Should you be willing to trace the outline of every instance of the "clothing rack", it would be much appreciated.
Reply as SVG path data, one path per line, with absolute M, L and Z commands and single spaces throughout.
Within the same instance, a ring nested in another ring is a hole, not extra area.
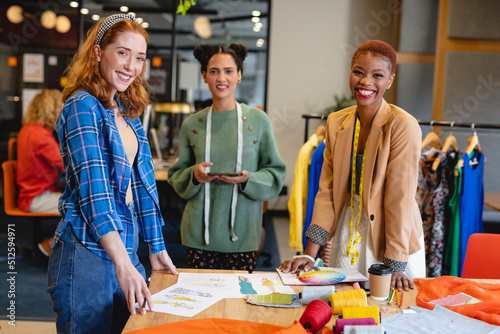
M 500 129 L 500 125 L 498 124 L 473 123 L 461 123 L 450 121 L 424 121 L 418 120 L 418 123 L 421 125 L 437 126 L 448 127 L 456 127 L 476 129 Z
M 451 121 L 427 121 L 417 120 L 420 125 L 438 126 L 445 127 L 455 127 L 477 129 L 500 129 L 500 124 L 473 123 L 462 123 Z M 317 114 L 303 114 L 302 116 L 305 120 L 304 143 L 308 141 L 309 125 L 309 119 L 315 119 L 326 120 L 329 115 Z
M 306 120 L 305 124 L 304 143 L 306 143 L 308 139 L 309 125 L 309 120 L 311 119 L 315 119 L 326 120 L 328 117 L 328 115 L 318 114 L 303 114 L 302 117 L 303 118 Z

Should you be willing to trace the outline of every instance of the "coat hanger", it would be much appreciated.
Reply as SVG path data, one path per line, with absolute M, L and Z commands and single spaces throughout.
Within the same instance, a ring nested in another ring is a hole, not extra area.
M 431 148 L 433 147 L 439 149 L 441 149 L 442 145 L 440 140 L 439 137 L 435 131 L 434 132 L 433 125 L 434 121 L 430 121 L 431 130 L 426 136 L 422 142 L 422 144 L 421 148 L 425 148 L 427 147 Z
M 465 151 L 465 153 L 469 155 L 470 156 L 473 152 L 475 150 L 481 153 L 482 152 L 477 134 L 476 130 L 475 129 L 475 123 L 472 123 L 471 128 L 474 131 L 472 136 L 470 137 L 469 138 L 467 147 Z M 457 163 L 456 167 L 461 169 L 464 165 L 464 160 L 461 158 Z M 479 162 L 468 161 L 470 165 L 475 165 L 479 163 Z M 455 171 L 455 175 L 458 175 L 457 171 Z
M 326 133 L 326 127 L 323 125 L 319 125 L 316 131 L 316 135 L 319 136 L 324 136 Z
M 458 146 L 456 138 L 452 133 L 453 131 L 453 127 L 455 123 L 456 122 L 451 122 L 450 126 L 451 128 L 450 133 L 446 139 L 444 144 L 443 145 L 442 150 L 448 153 L 449 153 L 450 148 L 454 148 L 452 149 L 456 152 L 459 152 Z
M 481 148 L 479 142 L 479 141 L 476 130 L 474 129 L 475 125 L 475 123 L 472 123 L 471 127 L 473 130 L 474 131 L 472 136 L 469 138 L 468 143 L 466 150 L 466 153 L 470 155 L 473 151 L 475 149 L 480 152 L 481 152 Z
M 446 139 L 441 150 L 447 153 L 451 150 L 449 149 L 452 148 L 455 152 L 459 152 L 459 151 L 456 138 L 452 134 L 452 130 L 451 131 L 450 129 L 450 133 Z M 436 158 L 433 163 L 432 167 L 431 167 L 433 171 L 436 171 L 441 161 L 441 159 L 440 158 Z M 451 129 L 454 129 L 453 128 L 455 121 L 450 124 Z

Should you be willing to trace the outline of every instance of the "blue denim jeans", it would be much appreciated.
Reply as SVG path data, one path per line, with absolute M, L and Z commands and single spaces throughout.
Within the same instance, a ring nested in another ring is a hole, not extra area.
M 91 252 L 78 241 L 69 223 L 50 257 L 48 269 L 48 290 L 53 301 L 53 308 L 57 315 L 56 325 L 58 333 L 120 333 L 128 320 L 130 313 L 127 307 L 126 300 L 117 280 L 115 268 L 112 262 Z M 139 227 L 131 206 L 129 206 L 133 217 L 134 233 L 134 242 L 131 260 L 139 272 L 145 277 L 145 271 L 137 256 Z

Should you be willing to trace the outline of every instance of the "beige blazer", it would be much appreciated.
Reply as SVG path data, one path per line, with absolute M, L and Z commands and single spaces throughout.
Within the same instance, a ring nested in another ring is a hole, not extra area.
M 383 257 L 402 262 L 407 262 L 409 256 L 420 249 L 419 239 L 422 235 L 422 222 L 415 196 L 417 187 L 419 159 L 421 152 L 421 129 L 415 118 L 402 109 L 384 101 L 376 114 L 372 124 L 367 150 L 365 167 L 362 203 L 370 220 L 375 254 L 380 262 Z M 330 232 L 330 238 L 333 236 L 341 210 L 348 196 L 348 182 L 356 113 L 356 105 L 331 114 L 328 118 L 327 125 L 326 146 L 318 193 L 315 200 L 312 222 Z

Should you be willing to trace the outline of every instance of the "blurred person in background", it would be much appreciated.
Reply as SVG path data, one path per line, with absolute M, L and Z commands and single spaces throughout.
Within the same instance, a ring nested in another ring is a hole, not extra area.
M 22 120 L 23 125 L 19 133 L 17 141 L 17 184 L 19 188 L 18 206 L 22 211 L 45 213 L 59 213 L 58 208 L 59 199 L 62 194 L 62 186 L 59 182 L 58 172 L 64 173 L 63 161 L 59 151 L 59 146 L 53 134 L 57 118 L 63 106 L 61 92 L 56 89 L 44 89 L 40 94 L 36 95 L 30 104 Z M 54 239 L 53 235 L 38 244 L 39 250 L 46 256 L 50 256 Z

